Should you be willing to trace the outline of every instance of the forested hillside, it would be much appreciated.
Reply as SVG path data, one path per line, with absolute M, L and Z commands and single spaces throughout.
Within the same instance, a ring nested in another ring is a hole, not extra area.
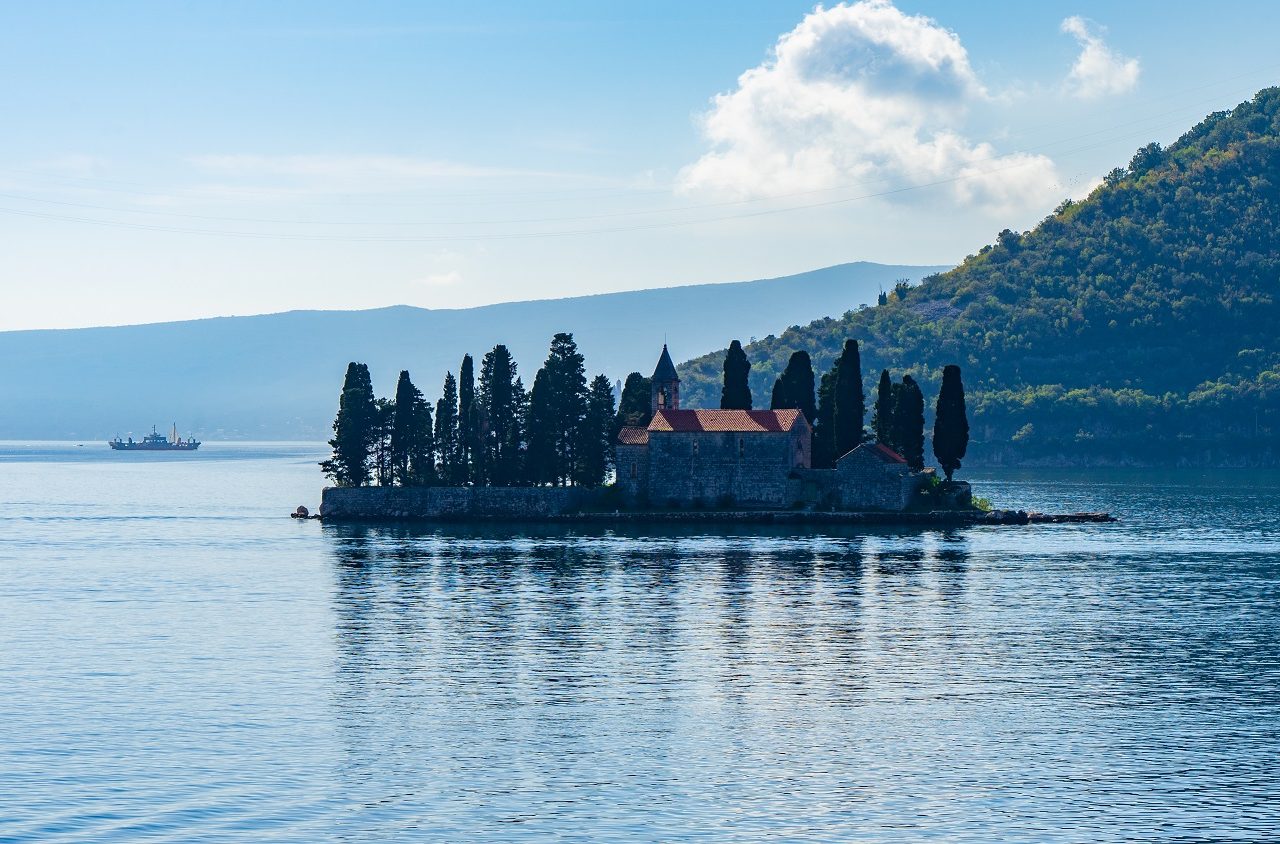
M 899 286 L 883 304 L 800 326 L 748 346 L 756 406 L 767 406 L 769 388 L 794 349 L 808 349 L 818 369 L 828 368 L 848 336 L 863 343 L 864 378 L 870 388 L 882 367 L 910 374 L 934 395 L 945 363 L 962 365 L 974 427 L 971 456 L 980 459 L 1097 463 L 1276 463 L 1280 411 L 1280 88 L 1268 88 L 1231 111 L 1212 114 L 1165 150 L 1153 143 L 1139 150 L 1126 168 L 1113 170 L 1084 202 L 1064 204 L 1029 233 L 1005 232 L 957 268 L 925 279 L 918 287 Z M 718 400 L 723 352 L 689 361 L 680 369 L 689 405 L 714 406 Z

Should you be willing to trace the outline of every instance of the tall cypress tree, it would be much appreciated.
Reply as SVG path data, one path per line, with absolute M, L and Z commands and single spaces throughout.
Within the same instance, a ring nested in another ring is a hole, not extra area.
M 770 409 L 774 410 L 794 408 L 794 404 L 790 403 L 786 388 L 786 384 L 780 375 L 774 382 L 771 393 Z
M 739 341 L 735 339 L 731 343 L 726 355 L 723 367 L 723 385 L 720 405 L 721 409 L 733 409 L 748 410 L 752 409 L 752 396 L 749 381 L 751 365 Z
M 865 398 L 863 388 L 859 347 L 856 340 L 846 339 L 842 353 L 832 371 L 837 374 L 834 389 L 834 409 L 832 422 L 834 431 L 834 459 L 841 457 L 863 441 L 864 435 Z
M 771 404 L 772 409 L 796 408 L 802 411 L 810 425 L 814 425 L 817 415 L 815 392 L 815 380 L 810 357 L 807 351 L 801 350 L 792 354 L 784 371 L 775 384 Z
M 899 452 L 913 471 L 921 471 L 923 467 L 924 439 L 924 401 L 922 393 L 916 382 L 909 376 L 904 376 L 898 392 L 894 413 L 894 438 Z
M 595 376 L 588 389 L 587 408 L 584 417 L 577 449 L 578 459 L 575 483 L 588 487 L 596 487 L 603 484 L 614 465 L 613 430 L 613 421 L 615 413 L 613 389 L 606 375 Z
M 961 466 L 961 460 L 965 455 L 969 438 L 969 426 L 960 368 L 956 365 L 944 366 L 942 381 L 935 409 L 935 424 L 933 436 L 933 452 L 945 474 L 947 482 L 952 481 L 953 472 Z
M 480 402 L 482 419 L 481 444 L 479 451 L 485 481 L 498 486 L 508 486 L 518 484 L 521 437 L 521 424 L 516 395 L 517 367 L 506 346 L 498 344 L 483 359 L 480 386 Z
M 478 410 L 475 399 L 474 361 L 470 354 L 464 354 L 460 367 L 458 383 L 458 437 L 459 451 L 464 481 L 477 482 L 478 422 Z
M 334 436 L 328 443 L 332 450 L 332 456 L 320 464 L 323 472 L 338 486 L 364 486 L 370 481 L 370 454 L 376 434 L 377 412 L 368 367 L 361 363 L 352 362 L 348 365 L 339 402 L 339 409 L 333 425 Z
M 831 370 L 821 376 L 818 392 L 817 419 L 813 432 L 812 447 L 812 468 L 831 468 L 838 456 L 836 453 L 834 425 L 836 389 L 840 360 L 837 360 Z
M 894 404 L 893 385 L 888 370 L 882 370 L 878 384 L 876 401 L 873 409 L 872 426 L 876 442 L 894 449 Z
M 579 353 L 571 333 L 558 333 L 553 337 L 544 368 L 547 374 L 547 396 L 551 411 L 552 439 L 554 443 L 554 456 L 552 467 L 554 481 L 559 484 L 569 483 L 573 478 L 577 467 L 576 447 L 580 436 L 579 430 L 586 412 L 587 386 L 583 356 Z
M 644 427 L 648 425 L 652 417 L 651 394 L 652 389 L 650 379 L 637 372 L 633 372 L 627 375 L 622 391 L 615 420 L 615 435 L 623 427 Z
M 544 485 L 556 481 L 556 423 L 551 394 L 550 378 L 545 367 L 537 371 L 527 404 L 526 429 L 527 446 L 524 463 L 525 482 L 533 485 Z
M 415 427 L 415 393 L 418 398 L 422 395 L 413 384 L 408 371 L 401 371 L 398 380 L 394 399 L 389 448 L 393 479 L 404 486 L 410 474 L 410 454 L 411 442 Z
M 435 417 L 435 442 L 439 460 L 439 477 L 445 485 L 461 485 L 465 480 L 465 465 L 462 460 L 461 448 L 458 436 L 458 398 L 456 382 L 452 373 L 447 373 L 443 385 L 441 398 L 437 401 Z
M 389 447 L 392 470 L 395 482 L 405 486 L 427 485 L 435 480 L 434 452 L 434 442 L 431 411 L 420 390 L 413 384 L 407 371 L 401 371 L 393 405 Z

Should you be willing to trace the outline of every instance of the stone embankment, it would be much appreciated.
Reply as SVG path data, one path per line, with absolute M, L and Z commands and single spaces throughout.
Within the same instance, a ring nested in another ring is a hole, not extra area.
M 991 510 L 953 509 L 929 511 L 908 511 L 728 510 L 617 510 L 602 508 L 599 493 L 577 488 L 553 488 L 437 487 L 415 488 L 386 487 L 332 488 L 324 489 L 319 518 L 335 521 L 521 522 L 619 524 L 692 524 L 703 523 L 757 525 L 872 525 L 923 526 L 1009 525 L 1116 522 L 1108 513 L 1048 514 L 1018 510 Z M 301 506 L 291 515 L 295 518 L 317 518 Z

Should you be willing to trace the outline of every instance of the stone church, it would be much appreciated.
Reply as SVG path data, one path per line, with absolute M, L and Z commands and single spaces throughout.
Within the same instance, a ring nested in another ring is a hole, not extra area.
M 902 457 L 880 445 L 861 445 L 840 458 L 835 469 L 811 469 L 812 429 L 800 410 L 747 410 L 685 409 L 680 407 L 680 380 L 665 344 L 651 380 L 651 421 L 647 427 L 624 427 L 616 445 L 618 487 L 632 506 L 668 508 L 747 509 L 787 509 L 798 506 L 831 509 L 904 509 L 927 473 L 911 473 Z

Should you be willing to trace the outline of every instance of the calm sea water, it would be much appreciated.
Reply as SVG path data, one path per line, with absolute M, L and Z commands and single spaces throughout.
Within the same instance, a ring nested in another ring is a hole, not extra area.
M 995 503 L 1049 510 L 1109 509 L 1124 516 L 1119 524 L 935 531 L 665 532 L 343 527 L 287 519 L 293 506 L 318 504 L 317 445 L 206 445 L 196 456 L 111 454 L 102 444 L 0 443 L 0 841 L 917 841 L 1277 840 L 1280 824 L 1280 480 L 1257 472 L 972 474 Z

